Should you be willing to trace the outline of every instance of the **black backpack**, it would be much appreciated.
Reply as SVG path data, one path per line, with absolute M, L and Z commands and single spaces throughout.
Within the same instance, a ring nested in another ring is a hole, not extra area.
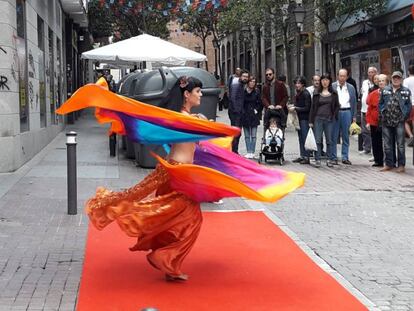
M 395 127 L 400 123 L 404 121 L 404 117 L 397 97 L 396 94 L 393 94 L 382 114 L 382 121 L 383 125 L 390 127 Z

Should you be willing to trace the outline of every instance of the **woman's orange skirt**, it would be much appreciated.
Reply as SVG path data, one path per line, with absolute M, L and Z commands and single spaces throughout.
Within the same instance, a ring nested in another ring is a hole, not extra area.
M 148 261 L 156 268 L 171 276 L 182 276 L 181 268 L 182 262 L 193 246 L 201 229 L 202 216 L 199 204 L 183 194 L 171 190 L 169 186 L 169 176 L 163 167 L 158 165 L 155 170 L 142 181 L 130 189 L 116 193 L 103 188 L 98 189 L 96 195 L 87 202 L 86 211 L 93 224 L 100 230 L 115 220 L 123 231 L 129 236 L 137 238 L 137 243 L 129 250 L 134 251 L 139 250 L 143 251 L 152 250 L 147 256 Z

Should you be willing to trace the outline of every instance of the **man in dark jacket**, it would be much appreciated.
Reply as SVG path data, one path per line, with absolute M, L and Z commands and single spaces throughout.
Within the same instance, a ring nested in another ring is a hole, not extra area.
M 300 128 L 298 131 L 298 135 L 300 151 L 300 157 L 292 161 L 302 164 L 309 164 L 309 152 L 305 148 L 305 143 L 306 139 L 309 129 L 309 116 L 311 105 L 311 96 L 309 92 L 306 88 L 306 79 L 302 76 L 297 76 L 294 81 L 296 93 L 294 103 L 294 105 L 289 107 L 289 111 L 296 111 L 298 116 Z
M 287 116 L 287 107 L 286 107 L 288 99 L 287 89 L 283 83 L 277 80 L 275 76 L 275 72 L 273 68 L 267 68 L 265 72 L 266 76 L 266 82 L 263 87 L 262 94 L 262 101 L 265 109 L 283 109 Z
M 230 96 L 229 101 L 230 99 L 229 105 L 228 112 L 231 124 L 233 126 L 239 127 L 241 129 L 242 125 L 241 124 L 241 119 L 243 111 L 244 99 L 244 94 L 245 86 L 249 78 L 249 74 L 246 70 L 242 70 L 240 77 L 237 84 L 233 84 L 231 88 Z M 233 138 L 232 145 L 232 151 L 238 154 L 238 147 L 240 138 L 240 134 L 239 136 Z
M 379 108 L 381 115 L 383 134 L 383 139 L 385 159 L 385 167 L 380 171 L 387 171 L 392 170 L 397 162 L 398 165 L 397 172 L 402 173 L 405 171 L 405 164 L 406 160 L 405 155 L 405 131 L 404 126 L 405 120 L 409 117 L 411 110 L 411 91 L 402 85 L 402 80 L 403 74 L 399 71 L 395 71 L 392 75 L 392 85 L 384 88 L 380 94 Z M 396 161 L 394 153 L 394 145 L 397 144 L 398 161 Z

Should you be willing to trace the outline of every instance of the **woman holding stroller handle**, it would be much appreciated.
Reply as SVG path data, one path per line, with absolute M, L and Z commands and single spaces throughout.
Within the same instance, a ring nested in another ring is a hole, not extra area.
M 313 101 L 309 117 L 309 127 L 314 128 L 315 139 L 317 144 L 318 149 L 316 153 L 315 160 L 316 160 L 315 164 L 316 168 L 321 166 L 321 160 L 320 160 L 323 147 L 322 135 L 325 134 L 327 157 L 327 167 L 333 167 L 333 165 L 329 159 L 331 158 L 332 146 L 332 137 L 333 121 L 338 118 L 339 104 L 338 94 L 332 89 L 332 80 L 329 74 L 323 74 L 321 77 L 321 85 L 319 89 L 314 92 Z
M 304 147 L 309 128 L 309 114 L 311 106 L 311 96 L 309 92 L 305 88 L 306 84 L 306 80 L 304 76 L 299 76 L 294 79 L 295 88 L 296 92 L 294 104 L 289 107 L 289 111 L 293 111 L 296 110 L 299 120 L 299 124 L 300 128 L 298 131 L 298 135 L 300 151 L 300 157 L 294 160 L 292 162 L 303 164 L 309 164 L 309 153 Z
M 250 76 L 245 90 L 243 108 L 243 112 L 241 122 L 244 132 L 247 153 L 246 153 L 245 157 L 250 159 L 254 158 L 256 143 L 257 132 L 257 128 L 260 123 L 262 108 L 261 96 L 256 86 L 256 79 L 254 76 Z

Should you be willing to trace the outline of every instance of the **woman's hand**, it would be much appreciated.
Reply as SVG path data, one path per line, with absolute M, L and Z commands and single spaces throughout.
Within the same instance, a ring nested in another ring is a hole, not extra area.
M 370 124 L 367 123 L 366 126 L 367 129 L 370 130 Z

